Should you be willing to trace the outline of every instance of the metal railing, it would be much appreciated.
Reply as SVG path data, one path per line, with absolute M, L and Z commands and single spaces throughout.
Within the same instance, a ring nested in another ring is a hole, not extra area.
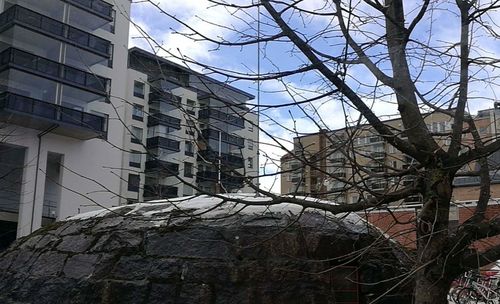
M 93 130 L 94 132 L 105 134 L 107 131 L 108 119 L 107 115 L 103 116 L 96 115 L 69 108 L 59 105 L 50 103 L 27 97 L 8 92 L 0 93 L 0 108 L 44 118 L 58 122 L 63 122 L 68 124 Z
M 89 89 L 96 93 L 103 95 L 107 95 L 110 87 L 110 79 L 106 78 L 78 69 L 50 60 L 44 58 L 15 48 L 9 48 L 0 53 L 0 69 L 4 69 L 10 66 L 27 72 L 41 75 L 52 78 L 58 81 L 77 86 L 85 89 Z
M 111 42 L 102 38 L 79 29 L 31 10 L 18 5 L 14 5 L 5 11 L 0 15 L 0 28 L 18 24 L 51 36 L 63 41 L 99 54 L 104 57 L 109 58 L 111 57 L 112 47 Z

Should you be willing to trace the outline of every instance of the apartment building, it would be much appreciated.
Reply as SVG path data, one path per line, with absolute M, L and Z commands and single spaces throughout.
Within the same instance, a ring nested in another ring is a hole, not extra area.
M 127 68 L 129 24 L 130 0 L 0 0 L 0 181 L 0 246 L 16 236 L 23 236 L 51 221 L 97 208 L 114 206 L 127 201 L 121 190 L 128 182 L 126 174 L 123 169 L 124 147 L 129 149 L 125 141 L 129 133 L 126 127 L 128 114 L 132 109 L 127 99 L 129 87 L 125 75 L 131 73 Z
M 282 173 L 281 184 L 281 194 L 300 194 L 329 199 L 342 203 L 356 203 L 361 197 L 370 198 L 374 192 L 378 193 L 391 192 L 402 186 L 412 183 L 412 177 L 386 179 L 376 176 L 386 172 L 395 172 L 409 168 L 414 163 L 412 159 L 388 144 L 368 125 L 361 125 L 357 127 L 328 131 L 321 131 L 317 133 L 294 138 L 294 148 L 292 152 L 285 155 L 281 158 Z M 477 200 L 480 183 L 478 176 L 461 176 L 454 179 L 454 187 L 453 198 L 456 202 L 461 202 Z M 475 123 L 483 139 L 490 139 L 495 138 L 500 126 L 496 117 L 500 114 L 500 110 L 496 108 L 481 111 L 474 117 Z M 426 115 L 424 119 L 430 131 L 442 133 L 451 130 L 451 121 L 448 115 L 435 112 Z M 492 169 L 492 198 L 500 198 L 500 175 Z M 384 121 L 395 133 L 404 138 L 405 134 L 402 130 L 402 123 L 400 119 Z M 397 202 L 393 205 L 418 206 L 422 200 L 419 196 L 407 197 L 404 202 Z M 500 164 L 500 153 L 496 153 L 489 157 L 489 162 L 493 165 Z M 462 168 L 460 172 L 470 172 L 477 169 L 478 164 L 473 163 Z M 464 151 L 469 146 L 474 147 L 469 134 L 464 139 Z M 449 139 L 444 136 L 437 143 L 445 147 L 450 144 Z
M 137 191 L 137 198 L 146 200 L 193 195 L 200 193 L 254 192 L 249 183 L 257 184 L 258 168 L 258 115 L 250 110 L 248 104 L 254 96 L 225 83 L 216 80 L 138 48 L 132 48 L 129 53 L 129 68 L 148 76 L 133 79 L 135 99 L 142 99 L 142 104 L 134 102 L 134 112 L 144 113 L 140 118 L 142 126 L 134 125 L 131 140 L 137 147 L 135 156 L 130 150 L 131 157 L 139 170 L 129 175 L 127 189 Z M 143 165 L 139 166 L 139 157 Z

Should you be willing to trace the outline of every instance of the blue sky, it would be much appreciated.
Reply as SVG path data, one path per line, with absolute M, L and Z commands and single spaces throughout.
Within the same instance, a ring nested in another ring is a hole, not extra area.
M 209 37 L 216 39 L 223 37 L 229 40 L 237 39 L 239 35 L 226 29 L 227 27 L 248 28 L 246 22 L 256 15 L 256 11 L 249 11 L 248 15 L 212 5 L 206 0 L 155 0 L 156 7 L 145 1 L 136 1 L 132 7 L 132 18 L 138 27 L 131 26 L 130 45 L 147 49 L 156 48 L 166 59 L 177 60 L 170 55 L 182 55 L 205 64 L 243 73 L 257 71 L 257 47 L 253 46 L 214 49 L 214 45 L 207 42 L 193 41 L 174 32 L 189 32 L 186 26 L 161 13 L 161 9 Z M 266 109 L 261 116 L 261 126 L 287 148 L 292 148 L 290 140 L 296 135 L 293 130 L 302 133 L 317 132 L 319 127 L 339 128 L 344 126 L 343 103 L 337 99 L 321 99 L 310 105 Z M 425 17 L 415 31 L 414 38 L 420 42 L 430 42 L 444 49 L 447 45 L 456 42 L 459 36 L 459 23 L 453 1 L 431 1 L 436 9 Z M 446 60 L 423 52 L 415 42 L 409 45 L 412 49 L 412 70 L 414 75 L 419 74 L 419 88 L 424 92 L 428 91 L 430 96 L 443 95 L 443 101 L 447 99 L 449 92 L 437 94 L 456 79 L 456 75 L 443 73 L 443 67 L 453 68 L 456 63 L 451 56 Z M 262 83 L 261 104 L 283 104 L 293 102 L 292 96 L 298 100 L 331 90 L 328 83 L 319 80 L 315 72 L 286 78 L 283 83 L 273 81 Z M 385 95 L 386 91 L 378 89 L 377 96 L 371 99 L 375 79 L 363 66 L 355 66 L 348 69 L 346 79 L 353 89 L 364 95 L 368 104 L 374 103 L 373 109 L 380 117 L 384 118 L 396 113 L 393 95 Z M 261 50 L 261 71 L 289 70 L 299 66 L 304 62 L 304 57 L 281 42 L 263 46 Z M 496 77 L 489 84 L 481 81 L 471 83 L 470 96 L 473 97 L 469 110 L 473 113 L 479 109 L 490 107 L 498 89 Z M 289 14 L 288 19 L 295 30 L 310 37 L 321 30 L 331 28 L 331 17 L 311 18 Z M 493 57 L 500 52 L 500 43 L 486 37 L 486 29 L 474 28 L 473 44 L 477 46 L 471 55 Z M 271 138 L 261 136 L 261 165 L 266 168 L 266 173 L 273 172 L 278 168 L 273 163 L 284 153 Z M 314 42 L 316 49 L 338 55 L 342 50 L 342 40 L 335 37 L 335 32 L 318 37 Z M 366 35 L 360 34 L 354 35 L 356 40 L 363 41 L 380 32 L 384 22 L 376 19 L 364 24 L 363 19 L 351 19 L 352 24 L 360 28 Z M 301 3 L 301 8 L 331 11 L 331 7 L 324 7 L 324 0 L 306 0 Z M 260 179 L 263 187 L 279 193 L 279 181 L 279 176 Z M 412 20 L 418 11 L 421 1 L 404 1 L 408 20 Z M 377 15 L 373 9 L 356 1 L 352 1 L 354 7 L 363 18 Z M 237 81 L 234 85 L 257 96 L 257 83 L 250 81 Z M 476 69 L 472 75 L 478 78 L 497 76 L 496 69 Z M 490 25 L 500 24 L 499 12 L 486 17 Z M 262 31 L 269 34 L 275 31 L 272 27 L 266 26 L 263 17 Z M 230 3 L 249 4 L 252 0 L 234 0 Z M 384 49 L 372 48 L 370 54 L 376 56 Z M 142 31 L 155 39 L 154 43 L 145 39 Z M 357 118 L 356 113 L 348 110 L 351 121 Z M 380 68 L 389 70 L 389 63 L 381 63 Z M 207 72 L 194 65 L 188 65 L 192 68 Z M 289 89 L 288 93 L 283 91 L 283 84 Z M 211 75 L 222 80 L 226 80 L 216 75 Z M 158 50 L 159 44 L 164 50 Z M 454 52 L 450 47 L 449 54 Z

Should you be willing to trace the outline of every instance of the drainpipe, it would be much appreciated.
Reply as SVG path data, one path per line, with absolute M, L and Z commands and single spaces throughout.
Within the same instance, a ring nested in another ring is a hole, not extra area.
M 30 233 L 34 232 L 33 231 L 34 218 L 35 208 L 35 204 L 37 192 L 38 170 L 39 172 L 40 157 L 41 149 L 42 137 L 51 132 L 59 126 L 58 124 L 54 124 L 50 126 L 50 127 L 38 134 L 37 133 L 38 142 L 37 159 L 36 164 L 35 181 L 33 195 L 33 200 L 31 216 L 30 227 Z

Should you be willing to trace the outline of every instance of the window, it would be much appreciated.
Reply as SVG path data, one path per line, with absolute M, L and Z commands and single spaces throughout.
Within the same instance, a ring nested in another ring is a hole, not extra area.
M 136 97 L 140 98 L 144 98 L 145 91 L 145 87 L 144 83 L 138 81 L 134 81 L 134 88 L 133 95 Z
M 187 107 L 186 112 L 189 114 L 194 115 L 196 114 L 195 110 L 195 106 L 196 102 L 193 100 L 187 99 Z
M 132 149 L 129 154 L 129 166 L 132 167 L 140 168 L 141 167 L 142 153 L 138 151 L 133 151 Z
M 143 120 L 144 115 L 143 106 L 136 104 L 133 105 L 132 114 L 132 119 L 140 121 L 144 121 Z
M 193 177 L 193 164 L 188 162 L 184 162 L 184 176 L 187 177 Z
M 133 126 L 132 126 L 130 130 L 131 130 L 131 142 L 134 143 L 140 144 L 142 143 L 143 131 L 143 130 L 144 129 Z
M 195 124 L 195 123 L 192 119 L 188 119 L 187 122 L 186 134 L 190 135 L 194 135 L 196 129 Z
M 193 142 L 189 141 L 186 141 L 185 144 L 185 155 L 190 156 L 194 156 L 194 147 Z
M 248 157 L 248 168 L 253 168 L 253 158 L 252 157 Z
M 140 180 L 140 176 L 135 174 L 129 174 L 128 177 L 128 191 L 134 192 L 138 192 L 139 190 Z
M 249 139 L 248 140 L 248 148 L 249 150 L 253 150 L 254 146 L 253 145 L 253 140 Z
M 249 123 L 248 130 L 251 132 L 253 132 L 253 124 L 251 123 Z

